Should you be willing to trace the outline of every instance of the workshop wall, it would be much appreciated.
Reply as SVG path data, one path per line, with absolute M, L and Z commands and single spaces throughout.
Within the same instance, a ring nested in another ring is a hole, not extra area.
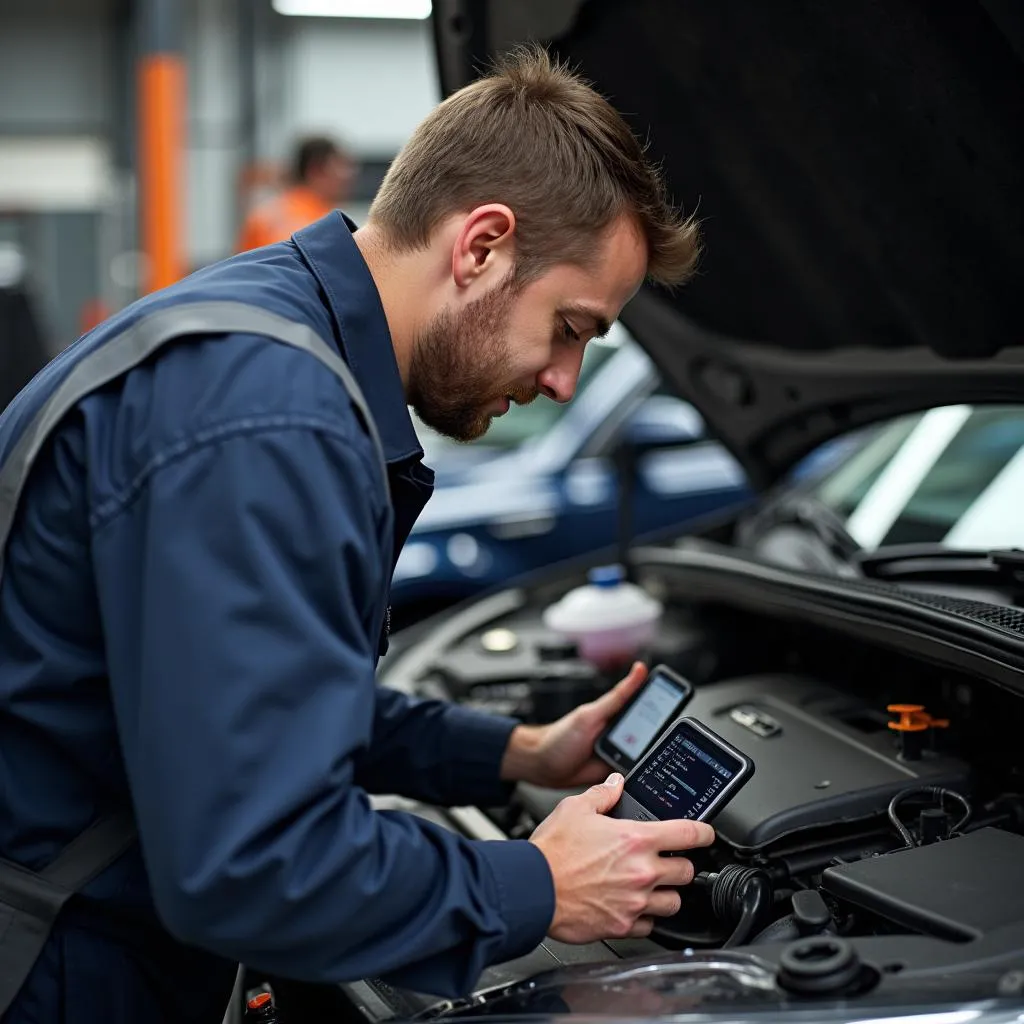
M 362 217 L 387 166 L 417 124 L 440 99 L 429 21 L 414 21 L 275 17 L 265 20 L 262 44 L 257 51 L 258 127 L 258 152 L 263 159 L 283 159 L 296 135 L 309 132 L 326 133 L 338 137 L 356 156 L 361 166 L 356 199 L 350 208 L 357 221 Z
M 141 265 L 138 253 L 135 163 L 134 3 L 130 0 L 1 0 L 0 5 L 0 243 L 20 250 L 51 348 L 59 349 L 75 338 L 98 299 L 100 308 L 117 309 L 138 294 Z M 361 220 L 389 162 L 417 122 L 439 100 L 429 22 L 284 17 L 273 11 L 270 0 L 182 0 L 183 50 L 188 76 L 185 166 L 185 263 L 188 270 L 231 254 L 247 198 L 243 184 L 248 168 L 285 160 L 297 134 L 323 131 L 339 137 L 355 154 L 361 171 L 351 212 Z
M 34 298 L 47 347 L 55 351 L 77 334 L 78 309 L 100 290 L 100 246 L 102 212 L 110 194 L 113 170 L 110 140 L 115 111 L 113 75 L 115 38 L 91 1 L 61 5 L 45 0 L 33 5 L 22 0 L 6 0 L 0 11 L 0 243 L 24 256 L 25 285 Z

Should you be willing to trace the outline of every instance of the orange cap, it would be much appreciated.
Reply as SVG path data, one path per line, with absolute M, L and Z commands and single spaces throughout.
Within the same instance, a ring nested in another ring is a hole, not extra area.
M 266 1005 L 271 1001 L 272 997 L 269 992 L 262 992 L 257 995 L 248 1001 L 247 1006 L 250 1010 L 256 1010 Z
M 920 732 L 932 728 L 946 728 L 949 724 L 948 720 L 935 719 L 925 711 L 923 705 L 913 704 L 891 704 L 887 706 L 888 712 L 899 715 L 899 720 L 888 722 L 888 728 L 895 731 L 904 732 Z

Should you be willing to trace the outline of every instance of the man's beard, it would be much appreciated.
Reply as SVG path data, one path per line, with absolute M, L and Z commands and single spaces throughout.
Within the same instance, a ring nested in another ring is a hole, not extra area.
M 535 389 L 509 383 L 512 362 L 507 333 L 512 306 L 519 289 L 511 274 L 508 279 L 490 293 L 470 304 L 459 315 L 447 310 L 440 312 L 416 339 L 410 368 L 409 401 L 422 421 L 440 433 L 459 441 L 468 442 L 481 437 L 490 426 L 491 414 L 485 410 L 507 396 L 517 404 L 526 404 L 538 396 Z

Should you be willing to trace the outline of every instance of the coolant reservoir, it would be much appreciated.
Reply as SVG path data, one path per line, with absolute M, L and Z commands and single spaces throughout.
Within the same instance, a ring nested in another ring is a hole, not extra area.
M 595 567 L 588 574 L 588 584 L 571 590 L 544 612 L 543 621 L 546 627 L 577 643 L 581 657 L 599 668 L 610 668 L 634 658 L 653 637 L 662 613 L 662 605 L 641 588 L 625 580 L 625 573 L 620 565 Z

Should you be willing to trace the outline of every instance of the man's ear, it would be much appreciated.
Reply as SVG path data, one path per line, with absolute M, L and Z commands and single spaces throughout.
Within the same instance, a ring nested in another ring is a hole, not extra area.
M 514 265 L 516 220 L 512 209 L 502 204 L 489 204 L 476 208 L 467 215 L 456 238 L 452 254 L 452 275 L 457 287 L 464 288 L 479 280 L 497 281 L 503 279 Z

